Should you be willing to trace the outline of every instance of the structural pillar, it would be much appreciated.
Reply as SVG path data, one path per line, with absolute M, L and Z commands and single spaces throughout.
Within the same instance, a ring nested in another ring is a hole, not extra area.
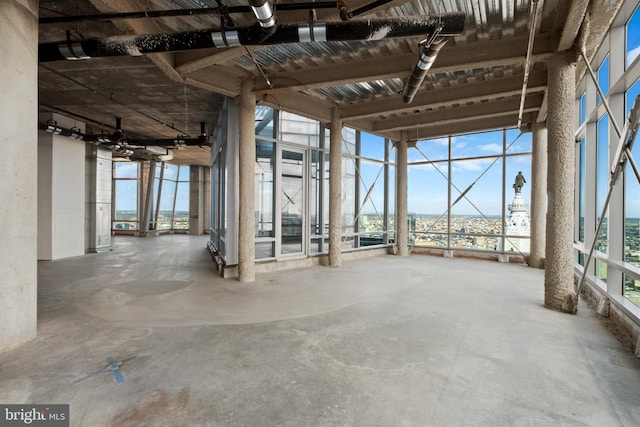
M 202 235 L 204 232 L 204 216 L 205 200 L 204 167 L 200 166 L 190 166 L 190 182 L 189 213 L 189 231 L 191 235 Z
M 408 204 L 407 200 L 408 176 L 408 144 L 406 131 L 403 131 L 401 138 L 396 144 L 396 246 L 397 250 L 396 254 L 399 256 L 409 256 L 408 239 Z
M 330 126 L 330 147 L 329 196 L 329 241 L 328 266 L 335 267 L 341 267 L 342 215 L 342 124 L 338 109 L 334 108 L 332 115 L 332 120 Z
M 546 237 L 546 216 L 547 166 L 547 132 L 546 123 L 532 123 L 532 173 L 530 231 L 530 252 L 528 262 L 529 266 L 535 268 L 544 268 Z
M 0 144 L 3 148 L 3 153 L 0 157 L 0 201 L 0 341 L 0 352 L 17 346 L 33 339 L 36 335 L 37 311 L 37 176 L 38 112 L 38 0 L 7 0 L 0 2 L 0 58 L 0 74 L 5 82 L 0 103 Z
M 253 282 L 255 278 L 255 161 L 256 157 L 255 136 L 255 114 L 256 98 L 253 92 L 253 79 L 244 79 L 241 85 L 239 108 L 239 193 L 238 258 L 238 277 L 241 282 Z
M 547 117 L 548 139 L 548 173 L 547 194 L 548 200 L 546 234 L 545 290 L 545 307 L 556 310 L 571 313 L 576 313 L 578 300 L 574 285 L 574 259 L 573 255 L 575 163 L 574 112 L 575 71 L 576 52 L 572 50 L 556 53 L 548 62 L 548 113 Z

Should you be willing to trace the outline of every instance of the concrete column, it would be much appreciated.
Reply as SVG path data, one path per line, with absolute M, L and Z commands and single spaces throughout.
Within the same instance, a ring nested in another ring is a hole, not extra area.
M 329 243 L 328 266 L 335 267 L 341 267 L 342 215 L 342 124 L 338 109 L 334 108 L 332 115 L 332 120 L 330 126 L 330 160 L 329 183 Z
M 253 282 L 255 278 L 255 161 L 256 157 L 255 138 L 255 112 L 256 98 L 253 92 L 253 80 L 246 79 L 242 82 L 241 89 L 239 111 L 239 200 L 238 274 L 240 282 Z
M 0 109 L 0 145 L 4 149 L 0 161 L 0 243 L 0 351 L 7 350 L 33 339 L 36 335 L 37 305 L 37 176 L 37 128 L 38 106 L 37 80 L 38 64 L 38 0 L 7 0 L 0 2 L 0 58 L 0 75 L 4 81 Z
M 547 183 L 547 129 L 545 123 L 532 123 L 532 143 L 533 147 L 532 160 L 531 214 L 530 221 L 530 252 L 528 262 L 529 266 L 535 268 L 544 268 L 546 237 L 546 217 L 547 203 L 546 199 Z
M 204 168 L 200 166 L 190 166 L 190 193 L 189 204 L 190 220 L 189 229 L 191 235 L 202 235 L 204 232 L 204 193 L 205 189 L 204 182 Z
M 574 287 L 574 259 L 573 255 L 574 209 L 574 183 L 575 165 L 574 114 L 575 62 L 577 57 L 574 50 L 556 53 L 548 62 L 548 113 L 547 117 L 548 139 L 548 177 L 547 192 L 548 200 L 546 232 L 545 291 L 545 307 L 570 313 L 576 313 L 578 300 Z
M 150 235 L 154 235 L 157 231 L 151 230 L 150 227 L 152 219 L 153 207 L 155 202 L 154 197 L 154 185 L 157 163 L 156 161 L 145 161 L 140 163 L 141 172 L 140 193 L 140 204 L 139 210 L 140 214 L 139 218 L 139 230 L 138 235 L 141 237 L 146 237 Z
M 402 132 L 401 140 L 396 142 L 396 235 L 396 246 L 397 250 L 396 254 L 400 256 L 409 256 L 408 239 L 408 203 L 407 199 L 408 177 L 408 145 L 406 132 Z

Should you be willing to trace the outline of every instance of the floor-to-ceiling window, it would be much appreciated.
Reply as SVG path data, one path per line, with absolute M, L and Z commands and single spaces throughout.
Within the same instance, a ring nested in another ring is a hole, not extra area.
M 408 153 L 409 166 L 408 179 L 409 244 L 417 246 L 505 252 L 529 253 L 528 205 L 530 201 L 531 153 L 531 135 L 510 129 L 460 135 L 420 141 Z M 517 194 L 514 185 L 518 173 L 529 183 L 519 188 Z M 523 201 L 516 200 L 516 193 Z
M 596 89 L 596 84 L 587 73 L 580 85 L 581 94 L 576 97 L 576 103 L 580 108 L 576 136 L 577 146 L 576 217 L 578 224 L 576 236 L 577 270 L 581 275 L 585 266 L 588 281 L 607 293 L 615 303 L 628 308 L 633 315 L 640 317 L 640 307 L 634 309 L 630 308 L 640 304 L 640 185 L 627 157 L 618 154 L 625 147 L 631 149 L 632 158 L 637 162 L 640 158 L 640 150 L 636 141 L 630 148 L 624 135 L 619 138 L 614 121 L 621 130 L 630 117 L 630 111 L 640 91 L 638 79 L 640 68 L 640 13 L 639 0 L 628 0 L 623 5 L 609 32 L 603 40 L 591 63 L 592 67 L 597 69 L 597 82 L 600 86 L 607 102 L 611 107 L 611 114 L 606 108 Z M 624 162 L 623 174 L 611 185 L 612 169 L 619 162 Z M 594 249 L 592 259 L 588 260 L 587 255 L 593 245 Z M 602 223 L 600 231 L 596 233 L 598 222 Z M 591 98 L 584 102 L 585 91 Z M 623 37 L 626 43 L 617 43 Z
M 139 163 L 128 161 L 113 161 L 113 197 L 112 228 L 115 230 L 138 230 L 139 226 L 138 213 L 138 201 Z

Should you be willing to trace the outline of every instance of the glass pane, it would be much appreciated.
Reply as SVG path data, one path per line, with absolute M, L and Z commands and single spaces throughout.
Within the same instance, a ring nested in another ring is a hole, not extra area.
M 310 223 L 310 236 L 322 236 L 322 187 L 323 183 L 321 177 L 322 166 L 321 165 L 322 155 L 321 151 L 311 150 L 310 173 L 311 171 L 310 182 L 309 209 Z M 319 245 L 320 240 L 316 241 Z M 311 248 L 313 251 L 313 243 Z
M 354 233 L 354 228 L 356 212 L 356 201 L 355 197 L 356 187 L 356 177 L 355 164 L 353 159 L 349 157 L 343 157 L 343 162 L 342 166 L 343 170 L 342 189 L 342 232 L 343 240 L 347 237 L 352 237 Z M 349 241 L 353 242 L 353 238 Z
M 342 130 L 342 139 L 343 141 L 342 152 L 348 155 L 356 155 L 356 131 L 353 129 L 344 127 Z
M 360 166 L 360 177 L 359 230 L 361 232 L 384 232 L 384 165 L 364 160 L 362 160 Z
M 447 137 L 441 138 L 418 141 L 415 148 L 409 148 L 408 153 L 408 162 L 419 162 L 441 160 L 447 160 L 449 155 L 448 150 L 449 139 Z
M 448 162 L 438 162 L 436 163 L 409 165 L 408 170 L 408 212 L 416 218 L 410 223 L 409 232 L 448 232 Z
M 388 223 L 387 227 L 388 233 L 388 239 L 390 243 L 394 243 L 395 219 L 395 205 L 396 201 L 395 196 L 396 193 L 395 188 L 395 179 L 396 173 L 395 166 L 390 165 L 388 174 L 389 178 L 388 189 L 388 207 L 389 211 L 388 216 Z
M 274 143 L 261 140 L 256 140 L 256 153 L 255 178 L 256 182 L 255 195 L 256 225 L 256 237 L 274 237 L 273 216 L 273 206 L 274 202 L 273 193 L 273 188 L 274 184 L 273 177 L 274 157 Z
M 635 279 L 631 276 L 624 274 L 624 288 L 623 292 L 625 297 L 633 303 L 638 306 L 640 306 L 640 280 Z
M 169 164 L 165 164 L 164 167 L 164 172 L 163 179 L 166 180 L 171 180 L 175 181 L 177 180 L 178 172 L 178 166 Z
M 605 114 L 597 123 L 597 158 L 596 181 L 596 221 L 600 221 L 600 216 L 604 207 L 608 191 L 609 169 L 608 156 L 609 152 L 608 139 L 609 126 L 608 119 L 608 115 Z M 606 254 L 608 245 L 607 238 L 608 218 L 608 212 L 605 212 L 603 222 L 597 240 L 596 249 Z
M 281 254 L 301 253 L 303 249 L 303 231 L 302 227 L 304 211 L 304 165 L 302 153 L 283 149 L 281 159 L 281 189 L 280 193 L 281 209 Z
M 625 68 L 629 67 L 640 54 L 640 6 L 636 8 L 636 9 L 626 25 L 626 64 Z
M 255 255 L 256 259 L 269 258 L 274 257 L 274 242 L 270 241 L 265 242 L 255 242 Z
M 637 98 L 640 93 L 640 78 L 628 89 L 625 95 L 625 120 L 627 120 L 630 112 Z
M 475 157 L 484 156 L 495 154 L 502 154 L 503 150 L 503 131 L 494 131 L 489 132 L 461 135 L 452 137 L 451 158 Z
M 319 135 L 319 122 L 291 113 L 281 111 L 279 115 L 279 139 L 289 142 L 307 146 L 318 147 Z
M 138 179 L 138 162 L 123 162 L 119 161 L 114 163 L 114 178 L 127 178 Z
M 178 180 L 181 181 L 189 181 L 190 179 L 190 167 L 188 166 L 181 166 L 179 167 L 179 171 Z
M 267 136 L 265 137 L 273 138 L 274 126 L 274 110 L 270 107 L 258 105 L 256 107 L 255 116 L 256 124 L 255 122 L 256 135 Z
M 502 217 L 502 196 L 501 191 L 495 191 L 502 187 L 502 162 L 498 161 L 493 163 L 495 159 L 476 159 L 452 162 L 452 200 L 451 231 L 463 234 L 476 234 L 501 235 L 503 230 Z M 500 250 L 499 244 L 501 238 L 477 237 L 470 238 L 459 236 L 450 242 L 453 247 L 479 249 Z
M 506 154 L 525 153 L 530 153 L 532 150 L 532 135 L 529 131 L 520 135 L 520 132 L 516 129 L 511 129 L 506 131 Z
M 171 229 L 172 223 L 173 204 L 175 195 L 176 183 L 172 181 L 163 180 L 161 197 L 158 215 L 158 223 L 157 230 L 166 230 Z
M 609 56 L 607 55 L 603 61 L 598 69 L 598 82 L 600 87 L 605 97 L 608 93 L 609 87 Z M 597 102 L 598 104 L 602 101 L 598 93 L 597 98 Z
M 329 153 L 325 153 L 324 158 L 324 170 L 323 203 L 323 227 L 322 234 L 325 238 L 329 233 L 329 202 L 330 190 L 329 178 L 330 158 Z M 324 246 L 323 251 L 328 251 L 328 246 Z
M 378 160 L 384 160 L 385 146 L 385 139 L 381 137 L 362 132 L 361 135 L 361 146 L 360 153 L 361 157 L 365 157 Z
M 410 242 L 416 246 L 446 248 L 448 243 L 446 234 L 439 234 L 421 233 L 415 232 L 417 233 L 410 233 L 409 238 Z
M 624 260 L 640 268 L 640 185 L 629 163 L 625 166 L 625 179 L 624 194 L 625 192 L 624 209 L 625 213 Z M 628 90 L 625 95 L 625 107 L 626 111 L 625 118 L 626 120 L 638 94 L 640 94 L 640 80 L 637 80 Z M 624 295 L 636 303 L 640 300 L 640 290 L 639 283 L 631 277 L 627 276 L 625 279 L 625 293 L 628 288 L 631 296 Z M 640 145 L 637 140 L 632 147 L 632 155 L 637 162 L 640 157 Z M 637 11 L 636 14 L 640 15 Z
M 180 182 L 178 184 L 176 196 L 175 209 L 172 229 L 189 230 L 189 182 Z
M 597 259 L 596 259 L 594 264 L 595 266 L 595 273 L 597 278 L 605 282 L 607 282 L 607 264 Z
M 584 92 L 581 96 L 580 100 L 580 104 L 579 121 L 580 119 L 579 125 L 580 125 L 585 122 L 586 118 L 586 95 Z
M 585 218 L 586 196 L 586 146 L 585 139 L 581 138 L 579 145 L 579 195 L 578 193 L 579 200 L 579 224 L 578 239 L 580 242 L 584 242 L 585 234 L 584 235 Z
M 115 180 L 115 220 L 137 221 L 137 180 Z
M 506 157 L 506 171 L 505 200 L 507 204 L 505 227 L 505 235 L 512 236 L 523 236 L 528 237 L 523 239 L 512 237 L 505 241 L 505 251 L 511 251 L 523 253 L 529 253 L 530 218 L 529 213 L 529 209 L 531 201 L 531 155 L 520 155 Z

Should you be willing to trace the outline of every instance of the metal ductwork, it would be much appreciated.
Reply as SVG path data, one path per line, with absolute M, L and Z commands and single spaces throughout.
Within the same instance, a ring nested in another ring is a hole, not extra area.
M 260 26 L 263 30 L 265 34 L 265 38 L 271 35 L 275 32 L 276 28 L 276 23 L 275 12 L 269 0 L 249 0 L 249 4 Z
M 389 38 L 410 37 L 422 37 L 433 34 L 439 30 L 440 37 L 459 35 L 464 31 L 465 14 L 460 12 L 429 16 L 386 18 L 330 22 L 314 22 L 277 25 L 273 33 L 266 38 L 261 24 L 218 31 L 203 30 L 190 32 L 129 36 L 114 36 L 102 40 L 93 38 L 84 40 L 44 43 L 39 45 L 39 62 L 46 62 L 66 59 L 71 60 L 88 59 L 94 57 L 117 56 L 176 51 L 211 48 L 221 48 L 248 45 L 269 45 L 315 41 L 371 41 Z
M 442 37 L 438 37 L 431 43 L 423 47 L 423 49 L 418 62 L 404 88 L 402 96 L 404 103 L 408 104 L 412 102 L 418 90 L 424 81 L 441 48 L 445 45 L 447 39 Z

